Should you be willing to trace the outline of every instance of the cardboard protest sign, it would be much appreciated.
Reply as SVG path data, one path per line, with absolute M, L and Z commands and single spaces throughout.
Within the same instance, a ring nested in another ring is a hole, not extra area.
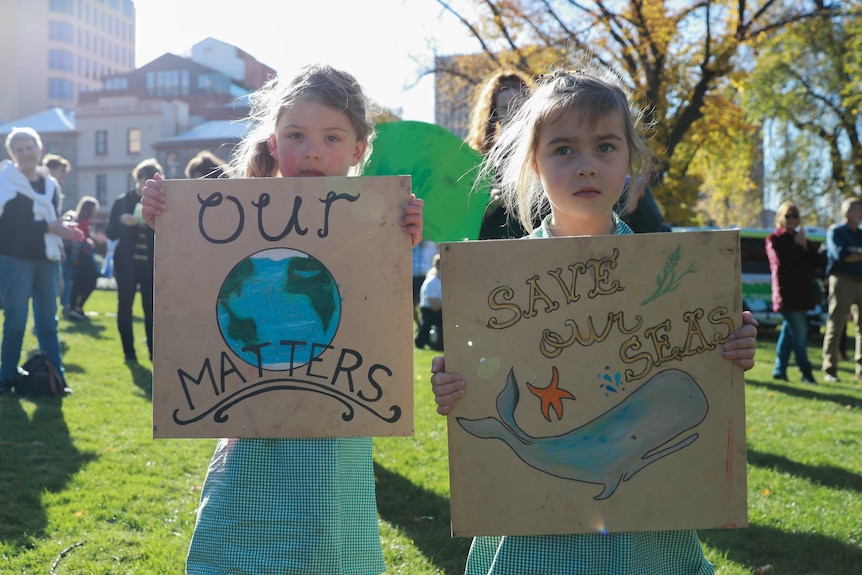
M 411 192 L 410 177 L 288 178 L 173 180 L 163 181 L 168 210 L 156 220 L 153 396 L 154 437 L 337 437 L 410 435 L 413 431 L 412 265 L 410 237 L 400 229 L 401 211 Z
M 741 323 L 739 236 L 734 231 L 451 243 L 441 245 L 446 371 L 462 373 L 468 389 L 448 419 L 453 534 L 457 536 L 555 534 L 735 527 L 746 526 L 746 456 L 743 370 L 721 356 L 721 345 Z

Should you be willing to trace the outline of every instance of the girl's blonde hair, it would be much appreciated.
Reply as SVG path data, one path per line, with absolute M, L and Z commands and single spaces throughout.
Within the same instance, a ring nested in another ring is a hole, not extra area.
M 346 114 L 355 130 L 359 141 L 365 140 L 367 144 L 365 153 L 356 166 L 350 169 L 349 175 L 359 175 L 370 156 L 375 133 L 373 124 L 369 119 L 367 98 L 356 78 L 348 73 L 323 64 L 314 64 L 302 68 L 298 74 L 291 79 L 286 79 L 276 76 L 250 96 L 250 115 L 251 127 L 248 134 L 232 153 L 229 171 L 237 177 L 274 177 L 278 175 L 278 161 L 270 152 L 268 140 L 273 133 L 283 112 L 302 102 L 313 101 Z
M 548 122 L 554 121 L 561 113 L 574 109 L 581 111 L 582 121 L 594 122 L 611 114 L 618 114 L 623 123 L 630 154 L 629 173 L 632 182 L 644 174 L 650 163 L 650 152 L 638 130 L 641 114 L 634 115 L 628 96 L 619 77 L 611 71 L 596 68 L 592 70 L 562 70 L 540 77 L 534 93 L 520 106 L 514 116 L 505 126 L 482 166 L 479 180 L 498 174 L 503 199 L 510 213 L 516 213 L 525 230 L 532 232 L 534 222 L 547 207 L 547 199 L 538 176 L 534 169 L 536 147 L 541 129 Z M 632 211 L 638 202 L 637 193 L 629 192 L 619 202 L 624 213 Z

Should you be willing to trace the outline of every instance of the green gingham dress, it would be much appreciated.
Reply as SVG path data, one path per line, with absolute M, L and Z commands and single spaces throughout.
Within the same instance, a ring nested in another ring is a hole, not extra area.
M 313 439 L 221 439 L 210 463 L 201 497 L 197 520 L 187 559 L 186 570 L 187 575 L 373 575 L 386 571 L 380 545 L 372 457 L 372 440 L 368 438 L 317 438 Z
M 477 537 L 473 540 L 467 561 L 465 575 L 714 575 L 713 567 L 703 554 L 696 531 L 663 531 L 659 532 L 626 532 L 622 533 L 527 536 Z M 550 215 L 534 233 L 534 237 L 552 237 L 549 227 Z M 633 234 L 632 230 L 614 214 L 617 234 Z

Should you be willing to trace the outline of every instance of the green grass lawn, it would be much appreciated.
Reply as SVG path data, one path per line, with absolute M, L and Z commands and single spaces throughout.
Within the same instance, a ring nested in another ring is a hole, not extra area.
M 113 315 L 116 293 L 98 290 L 88 307 L 99 314 L 84 324 L 61 320 L 61 336 L 69 382 L 76 392 L 64 400 L 49 398 L 32 401 L 13 396 L 0 397 L 0 574 L 78 574 L 181 574 L 205 472 L 215 440 L 152 440 L 151 435 L 151 365 L 144 360 L 140 366 L 125 365 Z M 759 364 L 747 374 L 747 413 L 749 528 L 700 532 L 707 555 L 716 565 L 717 574 L 742 575 L 771 564 L 773 575 L 862 574 L 862 385 L 852 382 L 853 364 L 843 363 L 841 384 L 800 385 L 798 371 L 791 369 L 790 384 L 771 380 L 775 336 L 762 333 L 757 356 Z M 461 575 L 469 540 L 449 538 L 448 475 L 445 419 L 436 415 L 428 381 L 432 352 L 415 352 L 416 435 L 411 438 L 376 438 L 375 455 L 381 530 L 388 573 Z M 146 357 L 142 321 L 135 321 L 139 357 Z M 819 340 L 812 338 L 809 358 L 819 364 Z M 28 331 L 24 353 L 35 350 L 35 340 Z

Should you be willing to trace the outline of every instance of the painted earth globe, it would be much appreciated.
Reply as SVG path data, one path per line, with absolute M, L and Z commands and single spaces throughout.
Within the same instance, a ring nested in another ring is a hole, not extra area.
M 217 318 L 222 337 L 233 352 L 249 365 L 275 371 L 289 370 L 306 364 L 325 350 L 335 336 L 341 316 L 341 300 L 335 280 L 327 268 L 317 259 L 302 251 L 286 248 L 272 248 L 252 254 L 238 263 L 227 276 L 220 289 L 217 306 Z

